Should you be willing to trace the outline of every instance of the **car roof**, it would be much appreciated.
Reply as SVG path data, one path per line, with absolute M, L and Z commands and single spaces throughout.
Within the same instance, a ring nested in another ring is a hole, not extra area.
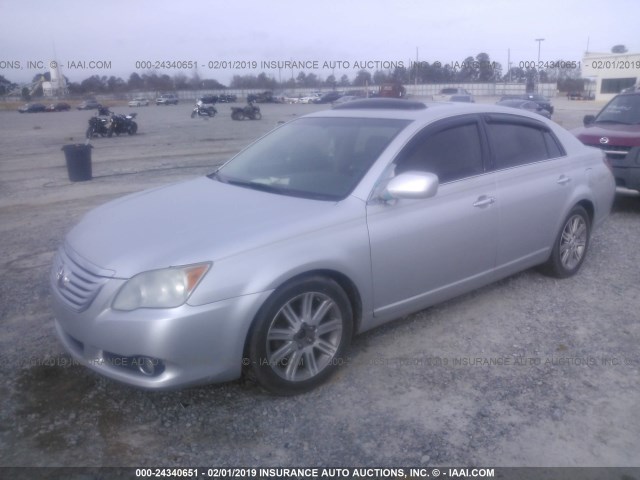
M 357 108 L 357 104 L 365 102 L 380 102 L 386 99 L 363 99 L 346 103 L 337 108 L 319 111 L 305 116 L 310 117 L 376 118 L 417 120 L 423 123 L 430 123 L 437 120 L 465 114 L 500 113 L 530 118 L 545 123 L 539 115 L 522 110 L 515 110 L 511 107 L 497 105 L 460 102 L 424 102 L 424 109 L 393 108 L 394 103 L 396 106 L 399 102 L 420 103 L 411 100 L 391 99 L 387 108 Z

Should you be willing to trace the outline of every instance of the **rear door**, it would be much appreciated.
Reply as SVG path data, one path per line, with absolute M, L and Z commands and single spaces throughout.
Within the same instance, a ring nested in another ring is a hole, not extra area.
M 492 114 L 484 117 L 491 153 L 492 168 L 495 172 L 500 210 L 500 232 L 497 245 L 497 265 L 511 268 L 515 271 L 546 260 L 558 231 L 557 230 L 572 190 L 578 179 L 572 169 L 561 144 L 543 122 L 516 115 Z

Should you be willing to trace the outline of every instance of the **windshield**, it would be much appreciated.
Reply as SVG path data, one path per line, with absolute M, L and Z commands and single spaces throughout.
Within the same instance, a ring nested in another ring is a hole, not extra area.
M 616 97 L 607 105 L 605 107 L 596 118 L 596 123 L 616 123 L 633 125 L 640 124 L 640 95 L 623 95 Z
M 339 200 L 348 196 L 388 144 L 410 121 L 393 119 L 383 119 L 314 117 L 295 120 L 277 129 L 240 153 L 210 177 L 223 182 L 279 194 L 326 200 Z

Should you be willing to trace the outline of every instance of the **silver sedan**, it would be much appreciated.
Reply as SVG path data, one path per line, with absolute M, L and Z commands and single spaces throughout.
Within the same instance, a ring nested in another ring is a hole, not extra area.
M 538 115 L 505 107 L 468 104 L 423 104 L 406 100 L 370 99 L 350 102 L 291 121 L 258 140 L 209 176 L 124 197 L 89 212 L 67 236 L 54 260 L 51 276 L 57 332 L 66 349 L 82 364 L 110 378 L 143 388 L 162 389 L 232 380 L 247 375 L 272 392 L 288 394 L 306 391 L 326 380 L 340 365 L 353 335 L 534 266 L 559 278 L 576 274 L 586 259 L 591 233 L 609 214 L 614 195 L 614 180 L 601 152 L 582 145 L 572 134 Z

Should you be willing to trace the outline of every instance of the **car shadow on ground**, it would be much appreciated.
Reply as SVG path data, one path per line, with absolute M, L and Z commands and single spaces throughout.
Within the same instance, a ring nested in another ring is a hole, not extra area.
M 640 214 L 640 192 L 618 188 L 616 192 L 616 196 L 612 208 L 612 213 L 633 213 Z

